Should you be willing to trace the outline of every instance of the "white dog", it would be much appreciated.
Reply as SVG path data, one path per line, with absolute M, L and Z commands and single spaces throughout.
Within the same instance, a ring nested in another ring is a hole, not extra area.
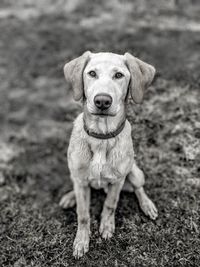
M 63 196 L 59 204 L 64 208 L 72 207 L 76 203 L 77 207 L 78 223 L 78 229 L 74 243 L 73 254 L 76 258 L 83 256 L 89 249 L 90 223 L 90 216 L 89 212 L 90 202 L 90 187 L 99 188 L 103 188 L 107 194 L 103 209 L 101 216 L 100 231 L 102 237 L 106 239 L 112 237 L 115 230 L 115 213 L 121 190 L 126 188 L 135 192 L 142 210 L 147 215 L 152 219 L 156 219 L 158 214 L 155 206 L 146 194 L 144 190 L 144 176 L 142 171 L 138 167 L 134 159 L 134 153 L 131 135 L 131 126 L 126 117 L 126 104 L 129 92 L 135 103 L 141 103 L 145 89 L 149 86 L 153 79 L 155 74 L 155 69 L 150 65 L 142 61 L 128 53 L 121 55 L 110 53 L 99 53 L 95 54 L 88 51 L 78 58 L 71 61 L 65 65 L 64 70 L 65 78 L 72 86 L 75 100 L 83 100 L 83 112 L 75 120 L 68 150 L 68 163 L 73 183 L 74 190 Z

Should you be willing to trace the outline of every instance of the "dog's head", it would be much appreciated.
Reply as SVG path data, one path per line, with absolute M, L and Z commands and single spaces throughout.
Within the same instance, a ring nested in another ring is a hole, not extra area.
M 87 101 L 85 102 L 88 112 L 94 115 L 115 116 L 124 106 L 126 97 L 130 91 L 130 93 L 132 98 L 135 103 L 142 103 L 144 93 L 146 89 L 151 83 L 155 74 L 155 68 L 152 66 L 142 61 L 128 53 L 124 55 L 120 55 L 112 53 L 92 53 L 88 51 L 81 56 L 71 61 L 64 66 L 64 72 L 66 80 L 70 83 L 73 89 L 74 99 L 78 101 L 83 98 Z

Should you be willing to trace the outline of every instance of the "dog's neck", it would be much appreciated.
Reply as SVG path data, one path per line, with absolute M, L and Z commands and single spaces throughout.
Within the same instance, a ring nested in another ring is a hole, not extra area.
M 125 107 L 123 107 L 117 114 L 116 116 L 103 116 L 93 115 L 88 112 L 86 108 L 84 108 L 83 118 L 84 120 L 85 126 L 87 127 L 88 131 L 93 132 L 97 134 L 108 134 L 117 131 L 118 128 L 122 125 L 126 118 Z

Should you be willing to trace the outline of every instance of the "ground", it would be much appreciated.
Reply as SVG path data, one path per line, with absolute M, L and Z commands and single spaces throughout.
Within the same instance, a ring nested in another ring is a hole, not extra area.
M 67 266 L 199 266 L 200 258 L 200 114 L 199 106 L 200 98 L 200 19 L 199 15 L 200 7 L 198 0 L 188 1 L 123 0 L 101 1 L 84 0 L 76 1 L 2 0 L 0 4 L 0 179 L 0 266 L 28 267 Z M 138 165 L 144 170 L 146 178 L 146 190 L 158 207 L 160 217 L 154 222 L 148 219 L 140 210 L 135 196 L 131 193 L 122 193 L 116 215 L 116 233 L 110 241 L 101 240 L 98 230 L 101 210 L 105 196 L 101 191 L 92 191 L 91 216 L 91 227 L 92 233 L 89 253 L 79 260 L 75 260 L 72 255 L 72 246 L 77 226 L 76 212 L 74 208 L 64 212 L 58 205 L 61 195 L 71 189 L 66 154 L 73 120 L 81 110 L 81 106 L 73 101 L 69 89 L 65 83 L 62 69 L 65 62 L 79 55 L 86 50 L 96 51 L 109 51 L 121 53 L 128 51 L 155 66 L 157 70 L 156 80 L 146 93 L 143 105 L 136 105 L 130 100 L 128 108 L 128 117 L 132 125 L 132 133 Z

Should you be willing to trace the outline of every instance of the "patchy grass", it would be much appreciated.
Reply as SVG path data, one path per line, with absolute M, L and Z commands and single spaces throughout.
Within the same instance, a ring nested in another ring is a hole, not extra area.
M 52 0 L 50 7 L 45 6 L 46 0 L 41 7 L 40 0 L 25 6 L 23 1 L 5 1 L 1 3 L 0 22 L 1 37 L 0 42 L 0 76 L 1 80 L 0 95 L 0 225 L 0 266 L 12 266 L 16 267 L 27 266 L 102 266 L 199 266 L 200 234 L 199 236 L 200 214 L 200 115 L 199 111 L 200 59 L 199 49 L 200 39 L 198 8 L 197 1 L 192 4 L 175 1 L 159 1 L 129 1 L 102 1 L 101 6 L 97 0 L 87 3 L 83 0 L 71 6 L 53 5 Z M 146 189 L 159 208 L 159 217 L 154 223 L 145 217 L 140 210 L 134 194 L 122 193 L 116 216 L 116 233 L 110 241 L 103 241 L 98 232 L 100 214 L 105 195 L 101 192 L 93 190 L 92 195 L 91 213 L 92 233 L 89 253 L 77 261 L 72 258 L 72 246 L 77 226 L 75 208 L 64 212 L 57 206 L 62 193 L 71 189 L 66 158 L 67 147 L 73 120 L 80 111 L 80 106 L 74 103 L 63 77 L 62 67 L 66 61 L 79 55 L 87 49 L 94 51 L 111 51 L 119 53 L 131 52 L 156 66 L 157 70 L 157 77 L 153 85 L 146 94 L 143 106 L 134 105 L 131 100 L 128 107 L 128 116 L 133 128 L 132 134 L 138 163 L 146 173 Z

